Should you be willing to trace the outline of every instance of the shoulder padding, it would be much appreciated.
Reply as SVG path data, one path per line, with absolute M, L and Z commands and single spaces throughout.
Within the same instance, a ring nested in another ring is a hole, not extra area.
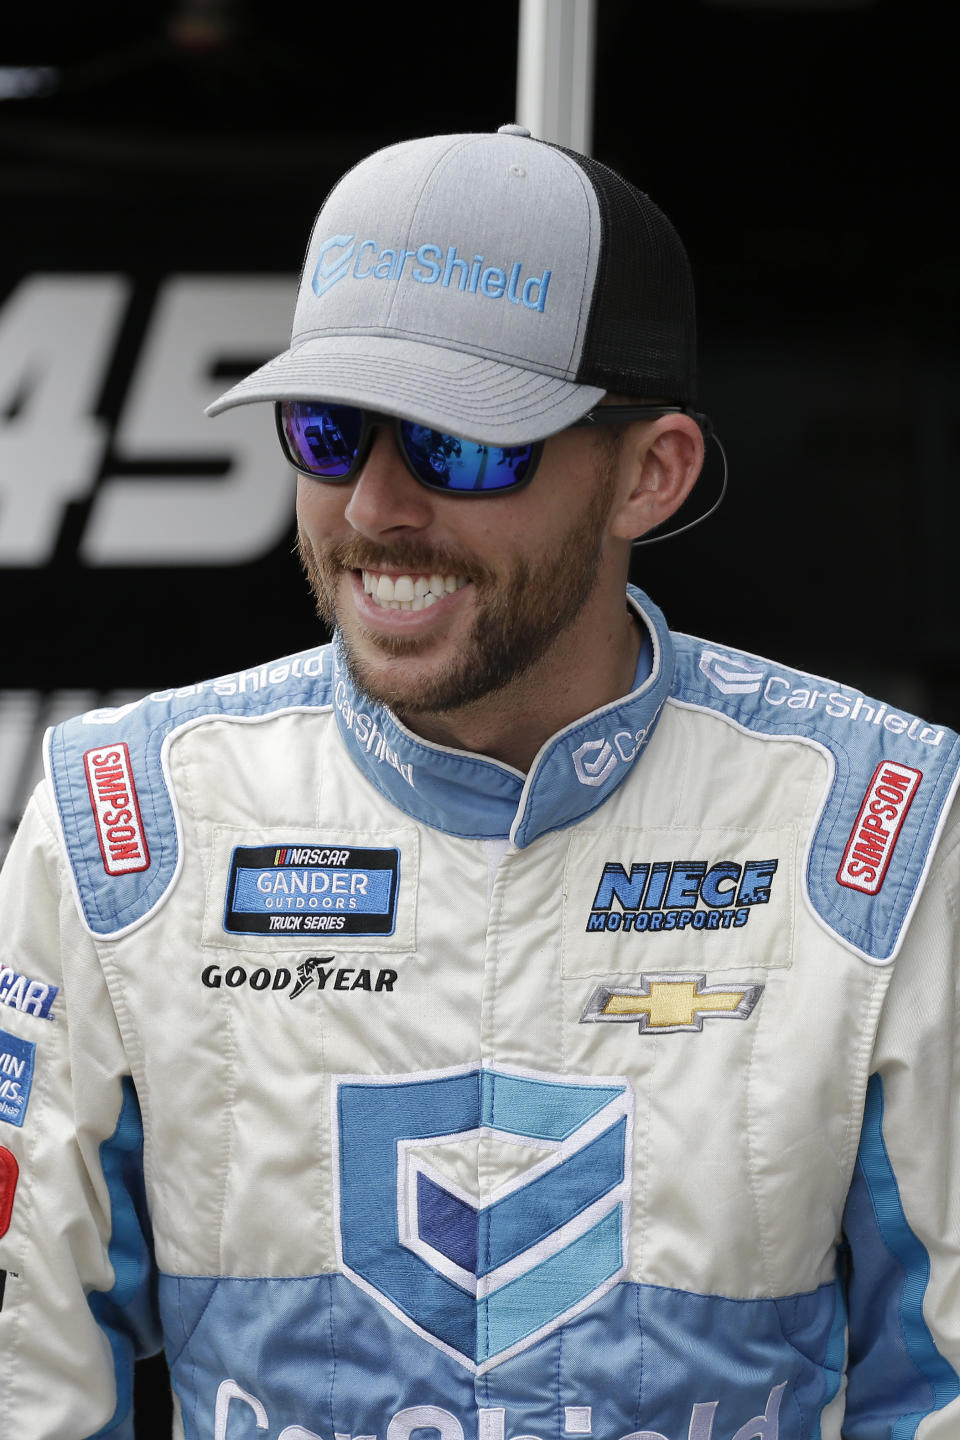
M 165 758 L 172 738 L 187 728 L 213 720 L 257 721 L 285 712 L 331 708 L 333 661 L 330 645 L 292 655 L 249 670 L 173 690 L 158 691 L 130 705 L 87 712 L 51 730 L 46 737 L 45 761 L 83 920 L 91 932 L 98 937 L 119 936 L 146 919 L 168 892 L 180 868 L 180 825 Z
M 807 900 L 818 919 L 854 952 L 875 964 L 889 963 L 896 955 L 930 867 L 933 852 L 960 777 L 960 737 L 947 728 L 934 726 L 838 683 L 798 672 L 746 653 L 730 650 L 687 636 L 676 636 L 677 665 L 673 699 L 679 704 L 721 715 L 742 729 L 770 742 L 792 738 L 819 748 L 830 762 L 831 777 L 809 849 L 805 876 Z

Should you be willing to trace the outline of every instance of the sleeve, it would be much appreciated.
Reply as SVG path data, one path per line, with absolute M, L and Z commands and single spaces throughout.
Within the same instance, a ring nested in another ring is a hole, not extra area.
M 894 967 L 878 1025 L 858 1154 L 844 1219 L 848 1258 L 848 1347 L 845 1440 L 955 1440 L 960 1431 L 960 1033 L 958 1027 L 960 943 L 960 826 L 940 846 L 938 857 Z
M 118 1020 L 93 941 L 80 922 L 66 875 L 46 790 L 35 793 L 0 876 L 0 1433 L 40 1440 L 133 1440 L 132 1385 L 134 1359 L 159 1349 L 155 1269 L 144 1200 L 142 1123 Z

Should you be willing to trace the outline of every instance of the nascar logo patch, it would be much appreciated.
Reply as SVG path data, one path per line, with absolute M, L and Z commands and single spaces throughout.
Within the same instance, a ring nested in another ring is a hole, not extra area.
M 394 848 L 370 848 L 345 845 L 297 844 L 276 846 L 234 848 L 227 890 L 224 927 L 230 933 L 289 935 L 336 933 L 343 935 L 386 936 L 394 933 L 399 883 L 400 851 Z

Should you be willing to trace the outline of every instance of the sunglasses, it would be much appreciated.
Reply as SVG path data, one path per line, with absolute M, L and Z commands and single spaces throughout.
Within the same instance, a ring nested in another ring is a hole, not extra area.
M 472 441 L 406 419 L 348 405 L 316 401 L 277 401 L 276 424 L 286 458 L 298 471 L 326 483 L 340 484 L 352 480 L 366 462 L 377 426 L 390 427 L 407 468 L 421 485 L 442 493 L 470 496 L 487 495 L 517 490 L 531 482 L 543 451 L 545 440 L 510 447 Z M 625 423 L 682 412 L 684 407 L 652 404 L 599 406 L 582 417 L 569 428 Z

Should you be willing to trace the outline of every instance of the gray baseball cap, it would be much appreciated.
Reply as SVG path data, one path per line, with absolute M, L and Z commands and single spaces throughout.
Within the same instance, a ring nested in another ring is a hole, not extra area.
M 400 415 L 465 438 L 508 445 L 545 438 L 582 417 L 608 390 L 690 407 L 695 401 L 695 328 L 693 286 L 686 254 L 673 226 L 645 195 L 599 162 L 537 139 L 509 124 L 496 133 L 435 136 L 392 145 L 361 161 L 332 188 L 316 220 L 303 266 L 290 347 L 221 396 L 206 410 L 210 416 L 242 403 L 291 399 L 335 401 Z

